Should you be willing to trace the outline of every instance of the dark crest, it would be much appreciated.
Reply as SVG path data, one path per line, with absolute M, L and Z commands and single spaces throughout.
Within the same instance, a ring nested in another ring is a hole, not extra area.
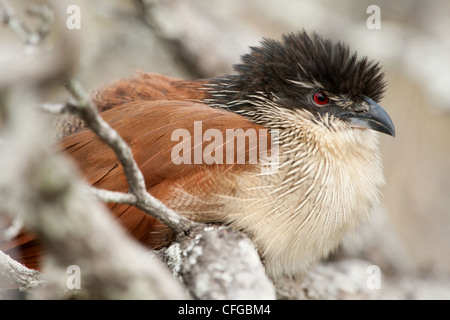
M 358 59 L 357 54 L 351 54 L 348 46 L 340 42 L 336 43 L 324 39 L 315 33 L 310 36 L 305 31 L 283 35 L 281 42 L 264 38 L 259 47 L 251 47 L 251 52 L 242 57 L 242 63 L 234 66 L 238 74 L 216 80 L 218 85 L 231 94 L 225 98 L 233 100 L 242 99 L 249 95 L 259 93 L 274 94 L 284 96 L 291 96 L 296 95 L 296 90 L 302 90 L 292 85 L 296 82 L 306 84 L 309 88 L 318 86 L 336 95 L 345 95 L 351 98 L 358 99 L 362 94 L 376 101 L 380 101 L 384 93 L 385 83 L 380 66 L 366 58 Z M 303 92 L 297 92 L 299 96 Z

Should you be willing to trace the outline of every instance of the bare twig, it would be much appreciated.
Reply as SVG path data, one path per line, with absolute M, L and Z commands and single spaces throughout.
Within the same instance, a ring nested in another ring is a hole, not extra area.
M 16 217 L 12 222 L 0 236 L 0 240 L 6 241 L 10 241 L 11 240 L 18 235 L 21 230 L 23 227 L 23 221 Z
M 112 191 L 90 187 L 89 189 L 90 193 L 94 195 L 99 200 L 108 203 L 118 203 L 134 205 L 137 203 L 137 197 L 133 194 L 128 193 L 124 193 Z
M 146 191 L 144 178 L 133 158 L 132 153 L 125 141 L 102 119 L 97 110 L 82 87 L 76 81 L 72 80 L 67 84 L 67 88 L 77 101 L 64 104 L 42 104 L 38 107 L 44 111 L 54 114 L 58 114 L 71 113 L 80 116 L 101 139 L 107 143 L 115 152 L 123 166 L 127 178 L 130 185 L 131 193 L 122 193 L 99 189 L 91 187 L 90 190 L 98 199 L 105 202 L 130 204 L 138 207 L 145 212 L 154 216 L 161 221 L 172 228 L 177 232 L 186 232 L 193 228 L 199 224 L 180 216 L 153 197 Z
M 25 44 L 30 45 L 37 45 L 41 40 L 47 36 L 53 23 L 53 12 L 46 6 L 30 6 L 28 10 L 29 14 L 37 17 L 41 20 L 38 31 L 34 32 L 29 29 L 21 18 L 17 14 L 13 7 L 9 5 L 9 3 L 3 0 L 0 0 L 0 9 L 3 14 L 2 19 L 4 24 L 8 26 Z
M 0 0 L 0 8 L 2 12 L 2 17 L 3 23 L 7 26 L 26 44 L 35 44 L 39 41 L 27 27 L 24 23 L 22 19 L 17 15 L 13 7 L 9 5 L 9 3 L 3 0 Z
M 77 114 L 88 124 L 93 132 L 113 149 L 122 165 L 132 193 L 136 198 L 133 204 L 147 213 L 150 214 L 171 228 L 176 232 L 181 233 L 186 233 L 198 224 L 177 214 L 147 192 L 144 178 L 134 158 L 131 150 L 127 144 L 113 128 L 111 128 L 107 122 L 103 120 L 94 104 L 79 83 L 74 80 L 70 80 L 66 86 L 68 90 L 76 100 L 76 103 L 70 103 L 60 110 L 67 110 L 72 113 Z M 127 200 L 129 204 L 131 200 L 130 196 Z
M 157 2 L 147 2 L 143 0 L 134 0 L 137 11 L 142 21 L 152 30 L 155 35 L 167 49 L 168 53 L 174 56 L 173 62 L 179 66 L 180 68 L 184 70 L 194 78 L 204 78 L 211 75 L 203 71 L 199 64 L 197 57 L 190 52 L 186 47 L 183 42 L 176 38 L 168 36 L 165 33 L 158 23 L 153 13 L 153 9 L 157 6 Z
M 50 104 L 52 103 L 46 103 L 42 104 L 39 104 L 37 108 L 45 112 L 56 115 L 61 115 L 65 113 L 69 113 L 70 112 L 68 104 L 60 103 Z
M 245 235 L 228 227 L 208 226 L 202 229 L 192 232 L 191 236 L 183 238 L 180 242 L 173 243 L 170 247 L 161 251 L 161 255 L 176 276 L 180 277 L 190 290 L 193 296 L 199 299 L 248 299 L 252 300 L 269 299 L 275 299 L 275 288 L 266 275 L 259 256 L 251 240 Z
M 40 22 L 38 26 L 38 30 L 36 32 L 39 37 L 40 40 L 44 39 L 50 32 L 53 24 L 54 18 L 54 16 L 53 12 L 48 6 L 44 5 L 40 6 L 36 5 L 31 5 L 27 10 L 28 14 L 36 17 L 40 19 L 41 22 Z
M 11 258 L 11 257 L 0 251 L 0 278 L 8 280 L 18 285 L 20 289 L 27 290 L 31 290 L 36 288 L 44 282 L 42 275 L 38 271 L 30 269 L 24 266 Z
M 42 82 L 68 78 L 73 71 L 77 61 L 80 48 L 80 38 L 66 27 L 66 21 L 64 16 L 65 10 L 64 6 L 70 0 L 47 0 L 49 6 L 29 6 L 28 12 L 37 22 L 35 27 L 28 20 L 23 19 L 15 9 L 10 5 L 10 1 L 0 0 L 0 21 L 18 37 L 25 46 L 25 52 L 22 45 L 3 45 L 2 50 L 2 57 L 4 61 L 0 75 L 0 87 L 9 87 L 21 81 L 37 81 Z M 49 41 L 44 41 L 52 30 L 59 30 Z M 16 59 L 20 56 L 25 59 Z M 54 10 L 57 14 L 53 15 Z

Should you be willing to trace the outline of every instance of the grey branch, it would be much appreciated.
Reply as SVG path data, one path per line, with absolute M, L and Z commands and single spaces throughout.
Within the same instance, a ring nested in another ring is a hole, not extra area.
M 195 231 L 189 237 L 185 237 L 178 242 L 173 244 L 167 249 L 162 250 L 161 255 L 173 272 L 190 290 L 193 296 L 199 299 L 246 299 L 255 300 L 276 298 L 274 286 L 267 276 L 254 245 L 248 237 L 237 231 L 227 227 L 208 226 Z
M 161 202 L 152 196 L 147 192 L 144 177 L 133 157 L 132 151 L 124 140 L 120 136 L 100 115 L 97 109 L 87 94 L 78 82 L 72 79 L 68 83 L 66 87 L 76 100 L 76 102 L 67 104 L 66 109 L 62 109 L 78 115 L 87 123 L 93 132 L 113 149 L 122 165 L 132 193 L 137 198 L 134 204 L 142 210 L 158 219 L 178 233 L 187 232 L 198 224 L 179 215 L 172 210 L 168 208 Z
M 26 267 L 11 258 L 11 257 L 0 251 L 0 278 L 5 279 L 9 281 L 18 285 L 20 289 L 25 290 L 32 290 L 36 288 L 44 283 L 41 273 L 37 271 Z
M 117 203 L 135 205 L 137 202 L 137 198 L 134 194 L 124 193 L 91 187 L 87 190 L 92 194 L 99 200 L 106 203 Z
M 23 223 L 17 216 L 8 227 L 7 227 L 3 233 L 4 234 L 0 234 L 0 242 L 1 240 L 5 241 L 9 241 L 16 237 L 20 232 L 23 227 Z
M 0 0 L 0 10 L 3 14 L 2 19 L 4 24 L 8 26 L 26 45 L 37 45 L 41 40 L 47 36 L 53 23 L 53 11 L 46 6 L 30 6 L 28 9 L 28 13 L 39 18 L 40 20 L 38 31 L 34 32 L 29 29 L 24 22 L 9 3 L 3 0 Z

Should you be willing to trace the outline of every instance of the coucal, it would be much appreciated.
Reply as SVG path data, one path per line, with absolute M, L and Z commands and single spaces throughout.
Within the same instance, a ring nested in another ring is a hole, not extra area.
M 264 262 L 268 274 L 273 278 L 303 272 L 313 263 L 330 253 L 339 243 L 346 232 L 355 229 L 361 217 L 366 216 L 371 206 L 380 200 L 380 187 L 384 182 L 379 146 L 378 132 L 394 136 L 395 128 L 389 116 L 377 102 L 382 98 L 386 85 L 379 64 L 351 53 L 347 45 L 326 40 L 314 33 L 310 35 L 304 32 L 284 35 L 280 41 L 264 39 L 258 47 L 252 47 L 235 68 L 236 74 L 217 78 L 188 81 L 142 72 L 108 86 L 94 93 L 93 98 L 103 116 L 129 144 L 146 180 L 148 191 L 178 213 L 195 221 L 225 224 L 244 232 L 253 240 Z M 120 164 L 111 150 L 80 123 L 64 125 L 64 132 L 71 133 L 61 140 L 62 149 L 76 161 L 87 180 L 96 187 L 123 192 L 129 189 Z M 153 248 L 160 248 L 174 240 L 173 230 L 133 206 L 115 203 L 110 209 L 124 227 L 142 243 Z M 26 232 L 2 248 L 29 266 L 36 267 L 39 255 L 38 241 Z M 277 164 L 268 169 L 267 161 L 251 159 L 252 149 L 267 145 L 268 154 L 273 155 L 273 145 L 277 146 Z M 227 142 L 235 142 L 244 137 L 245 145 L 228 148 Z M 249 143 L 252 137 L 248 132 L 256 132 L 258 143 Z M 230 141 L 226 136 L 231 130 L 234 134 Z M 244 160 L 239 160 L 238 152 L 243 152 Z

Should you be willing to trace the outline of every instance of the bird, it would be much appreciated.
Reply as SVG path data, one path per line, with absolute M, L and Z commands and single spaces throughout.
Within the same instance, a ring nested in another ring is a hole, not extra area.
M 379 105 L 387 86 L 380 63 L 358 55 L 344 42 L 326 39 L 316 33 L 304 31 L 283 34 L 279 40 L 263 38 L 258 46 L 252 46 L 234 67 L 235 73 L 206 79 L 187 80 L 141 71 L 107 85 L 92 94 L 92 99 L 103 117 L 127 142 L 145 179 L 148 192 L 180 215 L 197 222 L 225 225 L 243 232 L 253 241 L 269 276 L 274 279 L 303 273 L 335 250 L 346 234 L 356 229 L 360 221 L 369 215 L 370 208 L 381 201 L 381 187 L 385 184 L 379 138 L 380 133 L 395 137 L 394 124 L 386 111 Z M 76 162 L 83 176 L 92 186 L 113 191 L 130 192 L 120 163 L 112 150 L 80 121 L 62 125 L 63 138 L 58 142 L 61 150 Z M 149 248 L 160 249 L 174 241 L 176 235 L 170 228 L 134 206 L 126 204 L 109 204 L 109 209 L 123 227 L 136 239 Z M 31 267 L 38 268 L 39 241 L 24 231 L 6 250 L 22 253 L 16 258 Z M 266 156 L 257 157 L 253 151 L 265 146 Z M 240 139 L 244 145 L 227 148 Z

